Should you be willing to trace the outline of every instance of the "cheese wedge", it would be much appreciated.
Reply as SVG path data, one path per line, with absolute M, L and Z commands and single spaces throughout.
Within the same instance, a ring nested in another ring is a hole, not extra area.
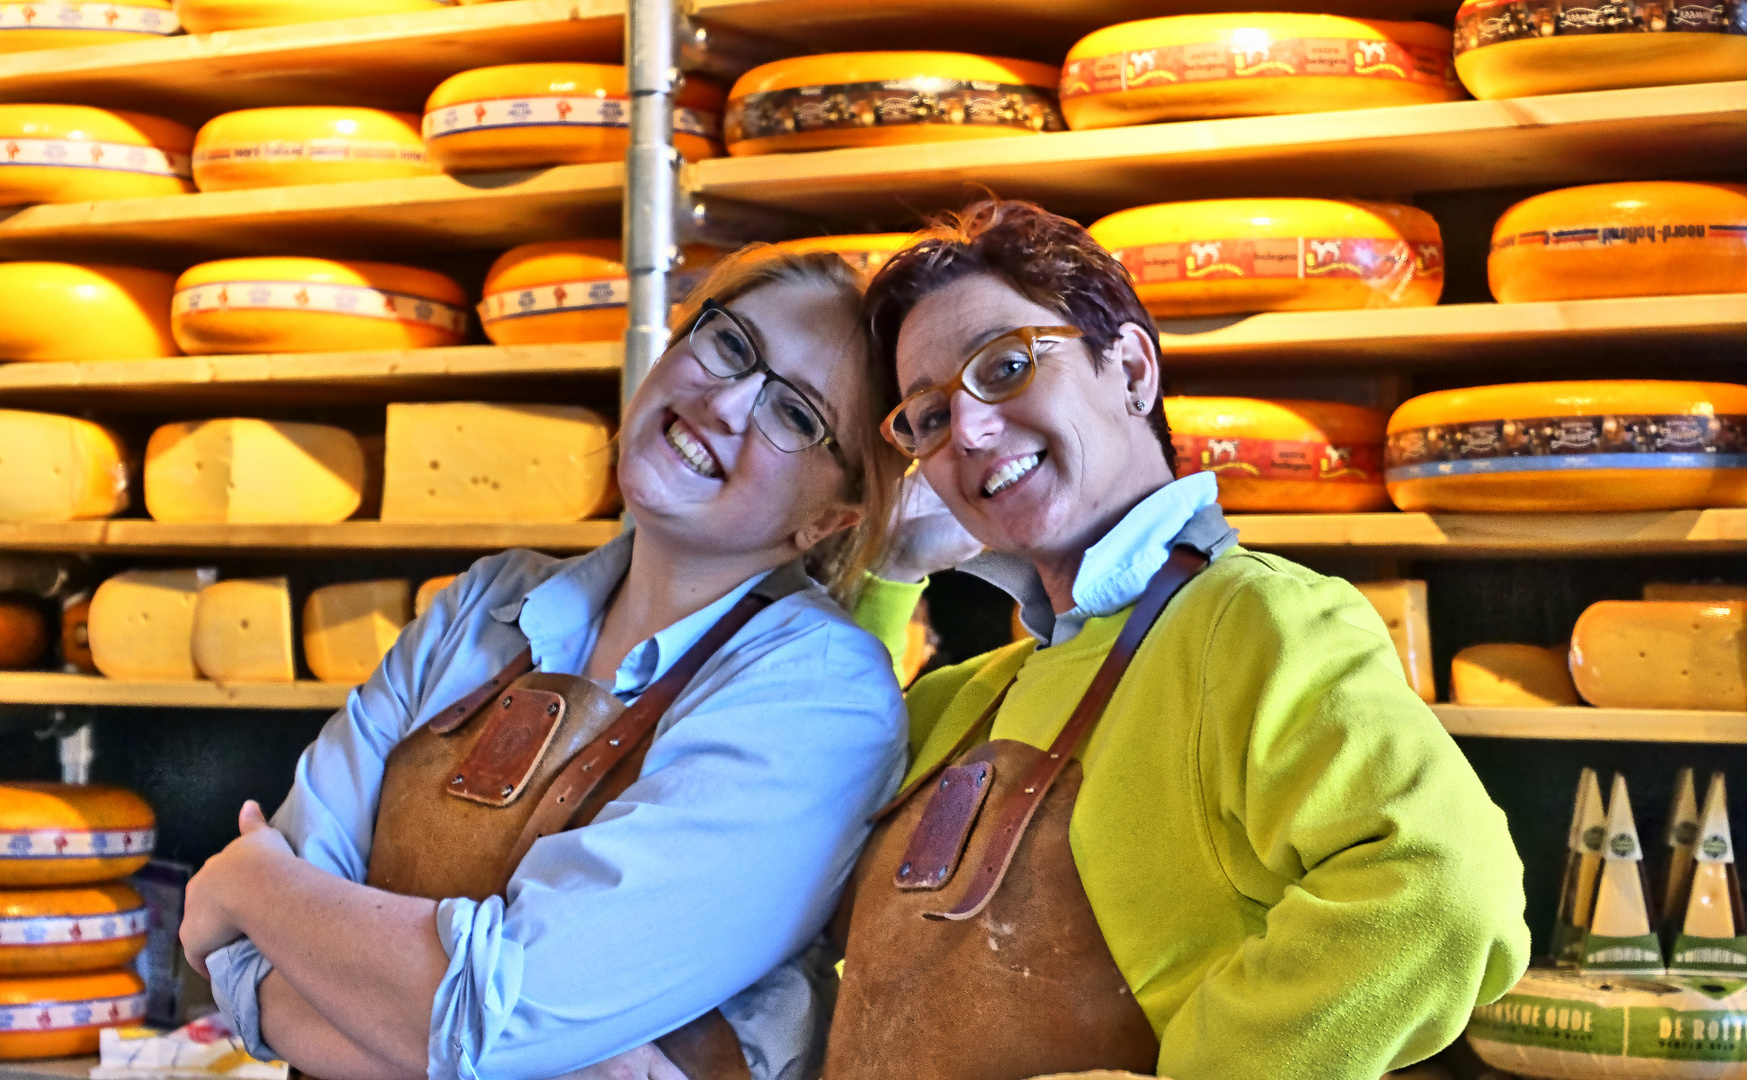
M 128 457 L 121 438 L 111 430 L 82 419 L 51 414 L 0 409 L 0 521 L 60 521 L 108 517 L 128 507 Z
M 378 15 L 435 12 L 449 5 L 448 0 L 176 0 L 176 8 L 189 34 L 206 34 L 220 31 L 266 27 Z
M 172 8 L 172 0 L 127 0 L 123 2 L 92 2 L 88 0 L 11 0 L 0 7 L 0 53 L 21 52 L 152 40 L 176 34 L 181 26 Z
M 1458 652 L 1451 663 L 1451 700 L 1460 705 L 1535 708 L 1576 705 L 1580 701 L 1568 670 L 1565 651 L 1525 644 L 1497 643 L 1471 646 Z
M 164 425 L 155 431 L 148 442 L 145 467 L 145 503 L 153 519 L 169 522 L 241 523 L 330 523 L 345 520 L 358 509 L 365 480 L 365 460 L 359 441 L 345 430 L 324 425 L 245 419 L 221 419 Z
M 1747 913 L 1744 908 L 1727 811 L 1725 773 L 1713 772 L 1700 822 L 1694 822 L 1695 844 L 1688 859 L 1695 864 L 1689 899 L 1674 920 L 1681 928 L 1671 955 L 1671 970 L 1689 974 L 1739 976 L 1747 973 Z
M 145 985 L 134 972 L 118 968 L 100 972 L 8 978 L 0 979 L 0 1059 L 10 1060 L 91 1055 L 98 1051 L 101 1029 L 144 1021 L 146 1000 Z
M 398 403 L 388 405 L 382 520 L 414 522 L 570 522 L 605 512 L 610 504 L 612 461 L 609 421 L 584 407 L 480 403 Z
M 1389 505 L 1382 474 L 1382 454 L 1386 417 L 1376 410 L 1333 402 L 1212 397 L 1166 397 L 1161 404 L 1171 429 L 1178 477 L 1204 471 L 1216 473 L 1220 504 L 1229 511 L 1368 512 Z
M 49 638 L 47 626 L 41 611 L 34 606 L 17 600 L 0 599 L 0 670 L 16 670 L 30 667 L 40 660 L 48 648 Z
M 91 593 L 86 591 L 67 598 L 63 605 L 60 642 L 61 661 L 63 670 L 73 673 L 97 674 L 98 670 L 91 655 L 89 641 L 89 618 Z
M 355 685 L 365 681 L 392 647 L 402 628 L 412 619 L 410 582 L 396 579 L 339 584 L 317 589 L 306 600 L 303 616 L 304 654 L 308 665 L 319 681 Z
M 1590 928 L 1584 942 L 1581 967 L 1598 971 L 1661 971 L 1663 966 L 1660 944 L 1651 929 L 1651 911 L 1642 862 L 1643 855 L 1623 775 L 1616 773 L 1608 805 L 1607 836 L 1603 867 Z
M 432 605 L 438 595 L 451 584 L 458 579 L 459 575 L 447 575 L 429 579 L 420 585 L 415 596 L 413 608 L 415 617 L 423 616 Z
M 113 883 L 81 887 L 0 891 L 0 976 L 77 972 L 116 967 L 130 962 L 144 947 L 148 925 L 147 906 L 139 894 L 125 884 Z
M 1593 769 L 1583 768 L 1580 775 L 1568 837 L 1567 858 L 1561 888 L 1559 914 L 1555 924 L 1550 955 L 1559 966 L 1574 966 L 1580 961 L 1583 942 L 1593 917 L 1593 907 L 1603 863 L 1603 851 L 1606 838 L 1606 814 L 1601 799 L 1597 777 Z
M 89 361 L 177 356 L 179 351 L 170 332 L 169 314 L 174 278 L 165 272 L 110 265 L 79 265 L 49 262 L 0 263 L 0 360 L 44 362 Z
M 0 206 L 173 196 L 194 191 L 189 158 L 194 130 L 172 121 L 136 113 L 106 110 L 80 105 L 0 104 L 0 185 Z
M 1747 601 L 1602 601 L 1586 609 L 1576 622 L 1571 645 L 1571 669 L 1578 691 L 1590 704 L 1606 708 L 1747 710 Z
M 0 783 L 0 888 L 80 885 L 116 879 L 135 872 L 147 862 L 155 845 L 155 818 L 150 807 L 134 793 L 105 785 L 78 785 L 28 781 L 4 781 Z
M 1400 659 L 1405 677 L 1410 687 L 1424 702 L 1431 703 L 1437 699 L 1432 663 L 1426 582 L 1417 580 L 1353 583 L 1383 620 Z
M 101 673 L 113 679 L 160 681 L 194 680 L 201 678 L 192 647 L 198 593 L 216 580 L 216 571 L 209 569 L 123 571 L 103 582 L 92 597 L 88 632 L 93 661 Z
M 225 580 L 205 587 L 197 596 L 192 634 L 192 654 L 197 667 L 209 679 L 227 682 L 292 682 L 295 677 L 295 653 L 289 585 L 285 578 Z
M 437 174 L 442 170 L 426 156 L 418 115 L 365 108 L 321 106 L 291 106 L 242 110 L 217 116 L 198 131 L 192 155 L 193 180 L 202 192 L 313 184 L 402 179 Z
M 1702 824 L 1694 784 L 1692 767 L 1684 767 L 1678 771 L 1664 829 L 1664 845 L 1668 850 L 1658 912 L 1661 933 L 1667 938 L 1681 926 L 1691 896 L 1695 866 L 1695 856 Z

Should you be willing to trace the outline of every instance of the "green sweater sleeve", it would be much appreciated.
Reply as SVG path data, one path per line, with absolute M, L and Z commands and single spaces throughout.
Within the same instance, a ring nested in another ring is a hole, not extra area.
M 894 672 L 902 682 L 901 660 L 907 647 L 908 626 L 928 581 L 914 584 L 889 581 L 868 573 L 864 575 L 863 588 L 851 616 L 856 624 L 876 637 L 886 646 L 893 661 Z
M 1329 1080 L 1366 1080 L 1433 1054 L 1460 1035 L 1476 1002 L 1494 1001 L 1521 976 L 1529 950 L 1520 864 L 1504 819 L 1453 742 L 1406 684 L 1382 621 L 1350 584 L 1278 562 L 1227 596 L 1206 644 L 1199 748 L 1206 832 L 1233 887 L 1265 910 L 1265 931 L 1213 964 L 1162 1033 L 1158 1075 L 1182 1079 L 1313 1076 Z

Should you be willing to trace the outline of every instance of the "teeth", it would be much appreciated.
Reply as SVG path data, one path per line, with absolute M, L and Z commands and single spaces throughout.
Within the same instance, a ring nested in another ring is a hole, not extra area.
M 718 478 L 722 471 L 704 446 L 686 432 L 677 419 L 666 432 L 667 440 L 694 471 L 708 478 Z
M 994 473 L 984 484 L 983 492 L 985 496 L 992 496 L 1016 482 L 1038 465 L 1042 455 L 1034 453 L 1010 462 Z

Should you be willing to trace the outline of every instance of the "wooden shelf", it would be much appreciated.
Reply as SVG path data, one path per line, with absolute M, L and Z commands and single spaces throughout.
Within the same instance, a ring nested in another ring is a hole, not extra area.
M 91 1069 L 99 1064 L 99 1058 L 94 1055 L 85 1057 L 30 1060 L 26 1061 L 0 1061 L 0 1080 L 88 1080 Z
M 1533 709 L 1440 704 L 1431 706 L 1445 728 L 1454 736 L 1560 740 L 1604 740 L 1747 744 L 1747 712 L 1613 709 L 1578 707 Z
M 100 676 L 35 672 L 0 672 L 0 705 L 74 705 L 209 708 L 333 710 L 344 705 L 351 686 L 304 680 L 291 683 L 230 684 L 207 681 L 153 682 L 111 680 Z
M 79 103 L 149 112 L 197 124 L 220 112 L 258 106 L 296 104 L 347 104 L 421 112 L 429 92 L 447 76 L 469 69 L 506 63 L 554 60 L 620 62 L 625 0 L 502 0 L 494 3 L 425 12 L 367 17 L 100 46 L 38 51 L 0 55 L 0 101 Z
M 917 214 L 962 205 L 984 185 L 1003 197 L 1032 199 L 1069 216 L 1091 217 L 1134 206 L 1170 200 L 1257 195 L 1326 195 L 1341 196 L 1719 174 L 1747 158 L 1747 81 L 1485 101 L 1471 101 L 1302 115 L 1249 117 L 947 143 L 707 160 L 682 170 L 682 183 L 704 195 L 807 214 L 846 228 L 913 227 Z
M 1231 514 L 1228 519 L 1239 531 L 1239 542 L 1254 549 L 1324 555 L 1346 554 L 1389 555 L 1428 558 L 1489 557 L 1541 558 L 1662 554 L 1696 555 L 1747 550 L 1747 508 L 1626 513 L 1568 514 L 1438 514 L 1410 513 L 1336 514 Z
M 621 524 L 615 519 L 548 524 L 534 523 L 423 524 L 353 521 L 323 525 L 221 525 L 164 523 L 141 519 L 55 523 L 0 523 L 0 549 L 127 554 L 200 555 L 215 553 L 277 554 L 318 556 L 344 552 L 447 551 L 497 551 L 521 546 L 556 553 L 575 553 L 599 547 L 618 534 Z

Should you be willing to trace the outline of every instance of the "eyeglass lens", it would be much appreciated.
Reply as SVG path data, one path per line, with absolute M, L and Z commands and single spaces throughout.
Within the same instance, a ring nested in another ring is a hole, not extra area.
M 960 380 L 963 388 L 980 400 L 991 404 L 1006 400 L 1022 392 L 1029 383 L 1035 364 L 1033 353 L 1023 341 L 1007 337 L 996 341 L 975 354 L 962 370 Z M 910 401 L 893 424 L 894 434 L 911 444 L 905 449 L 921 454 L 936 447 L 947 438 L 951 423 L 950 394 L 941 388 L 919 395 Z
M 766 379 L 752 410 L 752 419 L 774 445 L 786 452 L 798 452 L 821 442 L 827 434 L 826 424 L 812 405 L 794 388 L 766 369 Z M 759 367 L 759 358 L 755 347 L 741 327 L 726 313 L 711 308 L 702 315 L 689 334 L 692 352 L 707 372 L 720 378 L 743 378 Z

